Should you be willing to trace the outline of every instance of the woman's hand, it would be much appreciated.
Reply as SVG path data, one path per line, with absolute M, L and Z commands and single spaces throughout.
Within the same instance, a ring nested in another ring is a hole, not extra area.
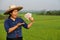
M 17 26 L 23 25 L 25 23 L 18 23 Z
M 31 17 L 28 19 L 32 22 L 34 22 L 34 18 L 32 17 Z
M 28 25 L 28 27 L 29 29 L 32 25 L 34 21 L 34 19 L 35 18 L 31 17 L 28 19 L 31 21 Z

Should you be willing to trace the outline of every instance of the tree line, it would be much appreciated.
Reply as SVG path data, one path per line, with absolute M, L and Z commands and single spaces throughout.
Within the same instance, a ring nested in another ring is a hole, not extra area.
M 48 11 L 42 10 L 44 11 L 33 12 L 34 13 L 35 13 L 39 15 L 60 15 L 60 10 Z

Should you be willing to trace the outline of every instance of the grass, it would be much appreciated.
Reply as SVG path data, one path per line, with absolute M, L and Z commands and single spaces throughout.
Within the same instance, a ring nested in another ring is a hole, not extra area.
M 26 40 L 60 40 L 60 16 L 50 16 L 46 15 L 48 16 L 42 15 L 37 15 L 33 14 L 33 16 L 35 20 L 34 24 L 32 25 L 30 29 L 26 29 L 24 28 L 22 29 L 23 35 L 23 39 Z M 3 25 L 4 21 L 5 20 L 0 20 L 0 40 L 5 40 L 6 36 L 6 33 L 4 29 L 4 23 Z M 25 21 L 29 23 L 24 17 L 22 16 L 25 14 L 20 14 L 20 16 L 24 19 L 25 19 Z

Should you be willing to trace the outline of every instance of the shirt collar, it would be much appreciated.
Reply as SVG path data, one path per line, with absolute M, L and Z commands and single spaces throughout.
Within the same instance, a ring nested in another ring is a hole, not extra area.
M 10 18 L 7 18 L 12 21 L 14 21 Z M 15 22 L 17 19 L 16 17 Z

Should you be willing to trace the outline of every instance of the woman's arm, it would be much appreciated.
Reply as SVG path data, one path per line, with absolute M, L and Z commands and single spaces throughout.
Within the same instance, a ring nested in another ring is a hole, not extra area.
M 33 17 L 31 17 L 28 19 L 32 22 L 29 23 L 27 28 L 30 28 L 32 25 L 34 21 Z
M 9 28 L 8 33 L 11 33 L 12 32 L 16 29 L 21 25 L 25 23 L 18 23 L 17 25 L 11 28 Z
M 15 26 L 11 28 L 9 28 L 8 33 L 9 33 L 13 32 L 17 27 L 18 29 L 18 25 Z

